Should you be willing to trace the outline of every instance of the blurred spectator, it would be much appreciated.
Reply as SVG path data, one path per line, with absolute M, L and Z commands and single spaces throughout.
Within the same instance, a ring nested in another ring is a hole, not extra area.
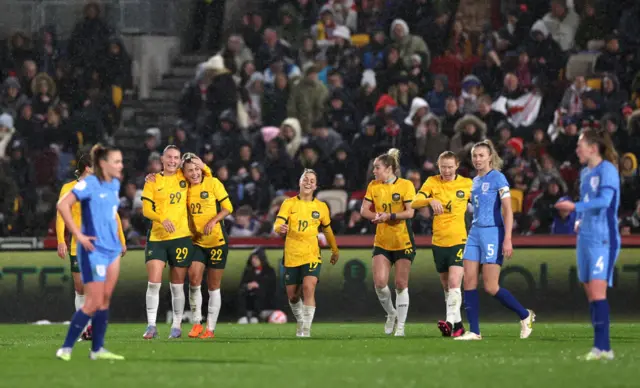
M 287 109 L 288 117 L 296 117 L 300 122 L 301 127 L 304 134 L 309 134 L 313 123 L 323 117 L 328 96 L 328 90 L 323 84 L 318 81 L 318 69 L 314 66 L 310 66 L 305 72 L 304 78 L 293 88 L 288 101 Z
M 263 311 L 275 308 L 277 283 L 275 270 L 269 264 L 265 251 L 261 248 L 257 248 L 250 254 L 241 279 L 238 296 L 237 311 L 240 318 L 239 323 L 257 322 Z
M 248 205 L 243 205 L 236 210 L 233 217 L 233 220 L 230 231 L 230 236 L 235 237 L 251 237 L 256 235 L 260 226 L 259 222 L 253 217 L 253 209 Z
M 577 213 L 574 211 L 570 212 L 562 210 L 564 211 L 556 211 L 551 228 L 551 234 L 556 235 L 576 235 L 575 226 L 577 217 Z M 556 202 L 567 201 L 572 201 L 571 197 L 566 196 L 561 198 Z
M 84 19 L 76 24 L 70 37 L 67 49 L 69 58 L 73 67 L 89 69 L 94 69 L 101 66 L 106 56 L 110 31 L 107 25 L 100 17 L 100 6 L 95 2 L 90 2 L 84 6 Z
M 51 77 L 55 77 L 56 68 L 57 64 L 61 57 L 60 49 L 58 43 L 55 28 L 54 26 L 46 26 L 41 30 L 35 53 L 35 62 L 41 72 L 47 73 Z
M 15 132 L 13 119 L 11 115 L 7 113 L 0 114 L 0 163 L 4 160 L 8 158 L 8 152 L 10 144 L 13 138 Z
M 551 0 L 551 8 L 550 12 L 546 14 L 542 20 L 546 25 L 552 37 L 558 44 L 562 50 L 566 52 L 574 47 L 574 39 L 580 22 L 580 18 L 572 6 L 569 6 L 569 0 Z

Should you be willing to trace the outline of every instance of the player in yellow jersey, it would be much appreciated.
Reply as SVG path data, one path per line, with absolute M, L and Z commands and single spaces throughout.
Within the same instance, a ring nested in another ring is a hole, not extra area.
M 165 148 L 162 156 L 163 172 L 157 174 L 151 179 L 147 179 L 142 193 L 143 207 L 143 215 L 152 222 L 151 228 L 148 234 L 145 252 L 145 258 L 148 277 L 148 286 L 146 296 L 146 302 L 148 326 L 142 338 L 151 339 L 158 336 L 156 323 L 163 269 L 168 264 L 170 268 L 170 287 L 172 298 L 173 322 L 169 338 L 181 338 L 181 323 L 185 305 L 184 282 L 194 252 L 189 225 L 187 206 L 188 184 L 180 168 L 181 162 L 181 153 L 176 146 L 170 145 Z M 192 161 L 202 169 L 204 175 L 210 176 L 211 172 L 197 156 Z
M 415 195 L 415 189 L 411 181 L 398 177 L 400 170 L 399 158 L 401 152 L 396 149 L 391 149 L 386 153 L 375 158 L 373 172 L 376 179 L 369 183 L 361 209 L 362 216 L 376 224 L 376 231 L 373 252 L 372 269 L 375 289 L 380 302 L 387 315 L 384 329 L 387 336 L 395 332 L 395 336 L 404 336 L 404 331 L 409 305 L 408 283 L 411 266 L 416 254 L 411 221 L 414 215 L 414 210 L 410 207 Z M 395 266 L 396 308 L 394 308 L 391 298 L 391 293 L 388 284 L 391 266 Z M 371 210 L 372 204 L 375 210 Z
M 77 312 L 84 304 L 84 289 L 76 254 L 77 250 L 77 244 L 75 236 L 72 236 L 70 245 L 68 249 L 65 239 L 65 225 L 61 214 L 57 211 L 56 224 L 56 232 L 58 245 L 57 250 L 58 256 L 64 260 L 69 252 L 70 268 L 74 284 L 75 294 L 75 308 Z M 77 179 L 69 182 L 62 186 L 59 197 L 61 199 L 76 186 L 77 183 L 88 175 L 93 173 L 90 155 L 86 154 L 81 156 L 78 160 L 75 174 Z M 81 205 L 79 201 L 72 206 L 72 214 L 74 222 L 79 228 L 81 225 Z M 126 242 L 120 220 L 118 215 L 119 234 L 122 245 L 122 257 L 126 252 Z M 84 331 L 79 340 L 91 340 L 91 324 Z
M 183 156 L 182 170 L 189 183 L 188 206 L 194 251 L 191 265 L 189 269 L 190 289 L 190 304 L 193 315 L 194 325 L 189 334 L 190 338 L 214 338 L 214 333 L 221 305 L 220 287 L 228 253 L 228 239 L 224 229 L 223 221 L 226 216 L 233 212 L 233 206 L 223 185 L 217 178 L 209 176 L 203 176 L 200 166 L 193 161 L 197 158 L 195 154 L 188 153 Z M 200 286 L 205 268 L 207 269 L 207 282 L 209 297 L 206 331 L 201 324 L 202 296 Z
M 446 150 L 438 158 L 439 175 L 429 177 L 424 183 L 411 205 L 415 210 L 429 205 L 434 213 L 432 249 L 435 265 L 438 272 L 445 295 L 446 311 L 446 320 L 438 321 L 438 326 L 444 337 L 458 337 L 465 333 L 460 310 L 462 302 L 461 286 L 463 275 L 463 254 L 467 236 L 465 219 L 472 183 L 471 179 L 459 176 L 456 172 L 459 166 L 459 160 L 455 153 Z
M 284 201 L 280 208 L 274 224 L 274 231 L 285 238 L 284 256 L 285 282 L 289 303 L 297 322 L 296 337 L 310 337 L 311 327 L 316 308 L 315 291 L 318 282 L 322 264 L 322 260 L 318 238 L 318 234 L 321 227 L 332 250 L 330 262 L 333 266 L 339 260 L 339 250 L 331 226 L 330 213 L 327 204 L 315 198 L 314 193 L 317 188 L 317 176 L 315 170 L 305 169 L 299 181 L 299 194 Z

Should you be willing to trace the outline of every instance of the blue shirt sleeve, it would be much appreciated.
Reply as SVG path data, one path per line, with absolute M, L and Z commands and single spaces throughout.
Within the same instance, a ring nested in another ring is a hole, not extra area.
M 84 201 L 90 198 L 94 188 L 92 177 L 89 176 L 81 180 L 73 187 L 72 192 L 80 202 Z
M 599 177 L 600 181 L 597 194 L 595 198 L 591 198 L 588 203 L 581 201 L 576 203 L 576 212 L 581 213 L 586 210 L 595 209 L 600 209 L 609 207 L 620 187 L 618 172 L 612 164 L 607 162 L 600 171 Z

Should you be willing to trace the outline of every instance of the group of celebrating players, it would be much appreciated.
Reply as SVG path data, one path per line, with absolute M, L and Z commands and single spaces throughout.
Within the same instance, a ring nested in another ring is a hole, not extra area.
M 445 295 L 446 319 L 437 323 L 442 335 L 459 340 L 480 340 L 478 282 L 481 269 L 484 290 L 518 315 L 521 325 L 520 338 L 525 339 L 532 334 L 535 312 L 524 308 L 510 292 L 499 286 L 501 264 L 513 254 L 512 237 L 513 215 L 508 181 L 500 171 L 502 161 L 490 141 L 483 141 L 472 147 L 471 156 L 477 174 L 473 180 L 457 175 L 459 160 L 453 152 L 443 152 L 437 160 L 440 174 L 427 179 L 417 194 L 412 183 L 400 177 L 399 152 L 397 148 L 377 157 L 373 164 L 374 179 L 369 184 L 360 210 L 363 217 L 376 224 L 372 268 L 375 291 L 387 317 L 384 327 L 386 335 L 404 336 L 409 304 L 409 274 L 416 252 L 411 223 L 415 210 L 430 205 L 434 215 L 432 252 Z M 144 217 L 152 221 L 145 252 L 148 281 L 146 300 L 148 326 L 142 338 L 151 339 L 158 337 L 156 322 L 163 268 L 169 265 L 173 320 L 169 338 L 180 338 L 185 301 L 184 288 L 185 276 L 189 275 L 189 299 L 194 321 L 189 337 L 206 339 L 213 338 L 221 302 L 220 285 L 229 249 L 223 221 L 234 209 L 223 185 L 195 154 L 182 155 L 176 146 L 167 146 L 162 154 L 163 172 L 147 176 L 142 196 Z M 91 159 L 81 158 L 78 165 L 78 180 L 63 187 L 59 204 L 58 254 L 65 258 L 64 223 L 73 235 L 70 253 L 76 291 L 76 310 L 63 347 L 58 350 L 57 357 L 69 361 L 74 343 L 80 335 L 92 341 L 91 359 L 123 359 L 103 348 L 109 301 L 116 282 L 120 256 L 127 252 L 116 211 L 122 160 L 119 150 L 94 146 Z M 609 311 L 606 295 L 620 247 L 620 239 L 615 222 L 619 201 L 619 183 L 616 154 L 606 133 L 588 129 L 581 134 L 576 151 L 581 163 L 586 165 L 581 174 L 580 202 L 563 201 L 555 205 L 558 209 L 578 212 L 578 274 L 589 300 L 594 331 L 594 346 L 584 359 L 591 360 L 614 358 L 609 341 Z M 330 263 L 335 264 L 339 258 L 339 250 L 332 230 L 330 213 L 326 204 L 315 198 L 317 177 L 314 170 L 304 169 L 299 181 L 299 195 L 284 200 L 277 215 L 274 232 L 284 237 L 284 281 L 290 306 L 297 322 L 296 337 L 310 337 L 315 308 L 315 292 L 322 264 L 318 233 L 323 232 L 332 251 Z M 201 325 L 202 294 L 200 286 L 206 267 L 209 297 L 206 328 Z M 469 202 L 474 213 L 469 235 L 464 222 Z M 392 266 L 395 270 L 395 307 L 388 282 Z M 469 330 L 465 330 L 460 312 L 463 299 L 463 287 Z M 602 228 L 609 231 L 603 241 Z M 92 329 L 84 331 L 91 319 Z

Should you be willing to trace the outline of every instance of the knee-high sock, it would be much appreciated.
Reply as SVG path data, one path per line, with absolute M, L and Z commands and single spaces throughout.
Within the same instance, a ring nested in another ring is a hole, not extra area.
M 502 304 L 509 309 L 517 313 L 521 321 L 529 316 L 529 311 L 523 307 L 520 303 L 508 290 L 504 288 L 500 288 L 494 296 Z
M 195 286 L 197 287 L 190 286 L 189 295 L 189 299 L 190 307 L 192 314 L 193 321 L 197 324 L 200 324 L 202 320 L 202 300 L 201 285 Z
M 594 329 L 594 347 L 605 352 L 611 350 L 609 331 L 610 322 L 609 313 L 609 306 L 608 301 L 605 299 L 591 302 L 594 311 L 592 324 Z
M 289 302 L 292 312 L 297 322 L 303 322 L 303 304 L 302 299 L 299 299 L 298 302 L 294 303 Z
M 213 331 L 214 331 L 216 326 L 221 306 L 221 293 L 219 289 L 214 290 L 208 290 L 209 296 L 207 318 L 207 329 Z
M 460 288 L 454 288 L 449 290 L 448 294 L 447 307 L 447 313 L 446 317 L 447 321 L 453 324 L 461 322 L 461 314 L 460 310 L 462 302 L 462 296 Z
M 408 288 L 401 290 L 396 290 L 396 303 L 398 318 L 398 327 L 403 328 L 405 324 L 407 318 L 409 306 L 409 292 Z
M 85 327 L 91 318 L 90 316 L 86 314 L 80 309 L 75 312 L 69 326 L 68 332 L 64 342 L 63 347 L 68 348 L 72 348 L 76 341 L 83 331 Z
M 396 309 L 394 308 L 391 296 L 391 292 L 388 286 L 383 287 L 385 288 L 378 289 L 380 288 L 375 288 L 376 293 L 381 304 L 387 315 L 396 315 Z
M 464 290 L 464 301 L 466 310 L 467 318 L 469 322 L 470 332 L 480 335 L 479 322 L 479 297 L 477 289 L 472 290 Z
M 156 283 L 148 282 L 148 286 L 146 294 L 146 303 L 148 326 L 156 326 L 157 313 L 159 304 L 159 296 L 161 285 L 161 283 Z
M 302 314 L 303 316 L 303 330 L 306 331 L 310 331 L 315 312 L 316 308 L 315 306 L 310 306 L 304 305 Z
M 108 322 L 109 310 L 97 310 L 93 317 L 92 324 L 93 331 L 92 334 L 92 351 L 96 352 L 100 350 L 104 345 L 104 341 L 106 333 Z
M 183 284 L 175 284 L 171 283 L 170 286 L 172 298 L 172 303 L 173 319 L 172 328 L 181 328 L 182 319 L 184 312 L 185 301 L 184 286 Z

